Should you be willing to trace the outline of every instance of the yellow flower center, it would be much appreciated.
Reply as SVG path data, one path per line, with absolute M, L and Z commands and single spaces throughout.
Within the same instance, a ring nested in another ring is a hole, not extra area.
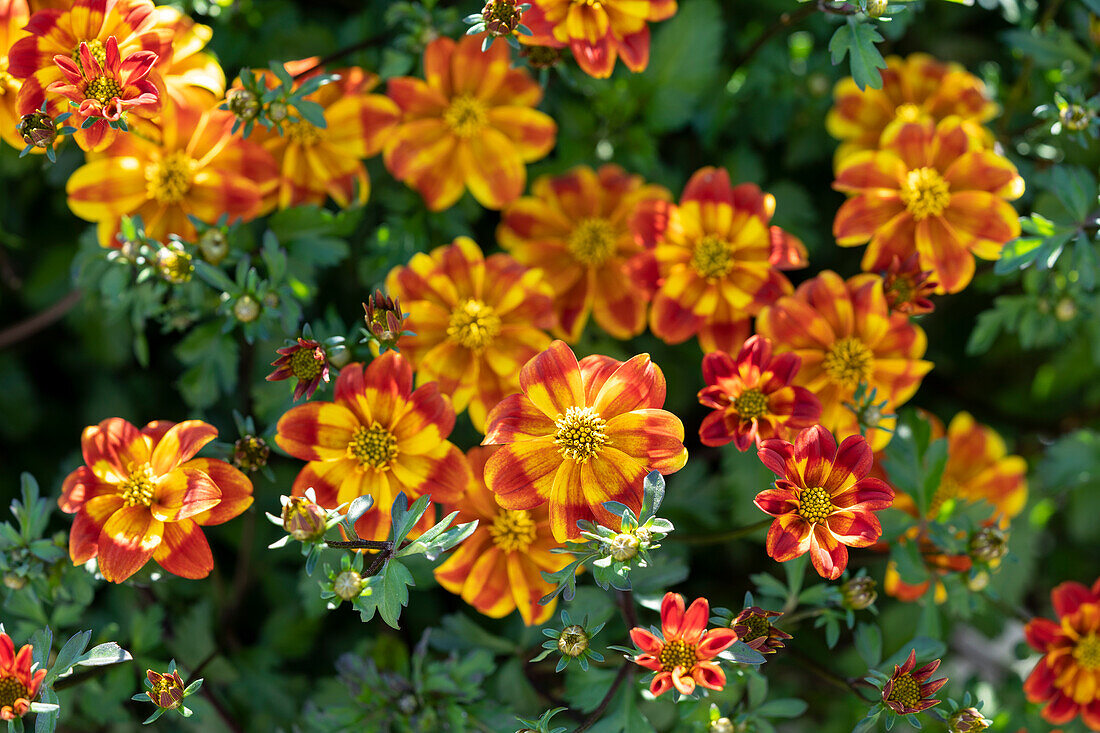
M 452 312 L 447 330 L 448 338 L 466 348 L 479 351 L 488 345 L 501 331 L 501 320 L 492 307 L 476 299 L 468 299 Z
M 322 139 L 322 131 L 311 123 L 303 119 L 295 122 L 288 122 L 284 124 L 284 130 L 289 140 L 307 146 L 311 146 L 317 144 Z
M 678 667 L 682 667 L 685 671 L 691 669 L 697 662 L 696 647 L 682 640 L 672 640 L 664 643 L 658 656 L 663 671 L 671 672 Z
M 394 435 L 375 421 L 369 428 L 362 426 L 356 429 L 347 447 L 347 457 L 356 459 L 363 468 L 369 467 L 379 471 L 387 470 L 390 464 L 396 457 L 399 451 L 396 439 Z
M 7 707 L 12 708 L 18 699 L 28 699 L 28 689 L 20 680 L 13 676 L 0 676 L 0 708 Z
M 614 227 L 605 219 L 597 217 L 582 219 L 573 231 L 567 245 L 568 250 L 577 261 L 587 266 L 597 266 L 602 264 L 611 257 L 615 250 L 617 236 Z
M 811 524 L 821 523 L 837 509 L 831 501 L 831 495 L 824 488 L 818 487 L 803 488 L 799 495 L 799 501 L 798 514 L 807 522 Z
M 922 112 L 920 107 L 911 103 L 908 103 L 897 106 L 895 112 L 896 118 L 908 122 L 915 122 L 920 120 L 922 116 Z
M 735 400 L 733 406 L 741 418 L 745 420 L 749 420 L 760 417 L 768 412 L 770 407 L 768 397 L 758 389 L 753 388 L 743 391 Z
M 469 94 L 463 94 L 454 98 L 443 115 L 443 119 L 456 136 L 466 138 L 471 137 L 478 133 L 488 122 L 487 107 L 482 101 Z
M 899 703 L 908 708 L 912 708 L 918 705 L 922 698 L 919 684 L 914 680 L 910 674 L 904 674 L 894 680 L 893 688 L 886 700 Z
M 106 65 L 106 53 L 102 42 L 98 39 L 85 39 L 82 43 L 86 43 L 91 54 L 102 67 Z M 84 70 L 82 65 L 80 49 L 81 42 L 78 42 L 74 47 L 71 53 L 71 58 L 83 72 Z
M 871 375 L 873 359 L 873 352 L 857 338 L 849 337 L 837 340 L 823 361 L 823 367 L 827 375 L 833 382 L 848 388 L 854 388 L 862 382 L 866 382 Z
M 556 419 L 557 432 L 553 442 L 558 445 L 561 456 L 583 464 L 599 453 L 601 447 L 609 440 L 605 432 L 606 421 L 590 407 L 581 408 L 570 405 L 565 414 Z
M 153 500 L 155 488 L 155 477 L 151 465 L 146 462 L 136 468 L 132 468 L 129 477 L 121 486 L 118 492 L 127 506 L 143 505 L 150 506 Z
M 900 194 L 901 198 L 907 209 L 917 222 L 932 216 L 939 216 L 948 205 L 950 198 L 949 185 L 935 169 L 923 167 L 908 172 Z
M 704 237 L 695 244 L 690 262 L 691 266 L 701 276 L 708 279 L 714 279 L 724 277 L 732 270 L 734 263 L 734 257 L 729 243 L 714 235 Z
M 503 510 L 495 516 L 492 524 L 488 529 L 494 544 L 506 552 L 516 551 L 525 552 L 530 545 L 537 538 L 536 524 L 527 511 L 523 510 Z
M 315 349 L 301 348 L 290 357 L 289 366 L 294 377 L 303 381 L 308 381 L 317 377 L 322 372 L 323 361 L 316 358 Z
M 1072 653 L 1077 662 L 1078 666 L 1089 670 L 1100 669 L 1100 637 L 1095 633 L 1091 633 L 1079 640 Z
M 766 616 L 754 614 L 742 623 L 748 627 L 748 632 L 740 639 L 743 641 L 750 641 L 763 636 L 769 636 L 771 631 L 771 625 Z
M 19 83 L 11 74 L 7 72 L 7 57 L 0 57 L 0 98 L 9 92 L 16 93 L 20 87 Z
M 122 95 L 122 87 L 117 81 L 109 77 L 100 76 L 93 79 L 87 83 L 84 93 L 87 99 L 94 99 L 105 105 L 109 104 L 111 100 Z
M 170 204 L 180 202 L 191 188 L 196 162 L 183 151 L 174 151 L 164 156 L 158 161 L 150 163 L 145 169 L 145 178 L 147 182 L 147 197 L 163 204 Z

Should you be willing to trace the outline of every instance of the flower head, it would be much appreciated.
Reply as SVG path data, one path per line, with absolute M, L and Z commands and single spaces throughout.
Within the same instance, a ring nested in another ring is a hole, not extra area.
M 414 255 L 407 266 L 394 268 L 387 279 L 387 290 L 397 296 L 408 310 L 405 325 L 413 334 L 402 339 L 402 352 L 417 369 L 419 382 L 436 381 L 441 392 L 451 397 L 456 413 L 468 408 L 476 429 L 484 431 L 487 413 L 508 395 L 520 391 L 519 374 L 521 366 L 549 345 L 551 338 L 542 330 L 553 326 L 552 295 L 540 271 L 526 268 L 506 254 L 495 254 L 486 258 L 476 243 L 462 236 L 452 244 Z
M 159 673 L 149 669 L 146 674 L 151 689 L 146 694 L 149 700 L 158 707 L 166 710 L 177 709 L 183 704 L 185 685 L 178 672 L 174 670 L 166 674 Z
M 360 539 L 384 540 L 390 528 L 389 510 L 399 492 L 413 499 L 428 493 L 438 502 L 455 502 L 470 482 L 469 468 L 459 448 L 446 440 L 454 426 L 454 410 L 433 382 L 413 390 L 411 365 L 402 355 L 388 350 L 365 367 L 353 362 L 342 369 L 334 387 L 334 402 L 313 401 L 289 409 L 277 423 L 276 445 L 294 457 L 307 461 L 293 484 L 293 494 L 300 497 L 312 486 L 320 506 L 331 509 L 367 494 L 375 499 L 375 510 L 365 513 L 354 526 Z M 430 514 L 420 523 L 430 528 Z
M 742 610 L 732 622 L 731 627 L 736 635 L 736 639 L 742 642 L 763 654 L 773 654 L 776 650 L 784 647 L 784 642 L 794 637 L 771 624 L 771 619 L 781 617 L 781 612 L 765 610 L 755 606 L 751 606 Z
M 736 361 L 724 351 L 710 352 L 703 359 L 703 375 L 707 386 L 698 392 L 699 403 L 714 410 L 703 421 L 700 427 L 700 440 L 706 446 L 721 446 L 733 441 L 738 449 L 743 451 L 765 439 L 788 437 L 790 433 L 812 426 L 820 417 L 821 405 L 816 396 L 803 387 L 791 385 L 802 361 L 796 353 L 789 353 L 773 356 L 770 340 L 759 336 L 752 336 L 743 344 Z
M 364 320 L 370 336 L 379 346 L 382 351 L 396 348 L 402 336 L 412 335 L 405 331 L 405 314 L 402 310 L 399 298 L 386 295 L 380 290 L 376 289 L 374 293 L 362 304 L 364 311 Z
M 928 680 L 940 664 L 940 660 L 934 660 L 914 671 L 916 658 L 915 649 L 911 651 L 904 665 L 895 665 L 893 674 L 885 683 L 882 689 L 882 701 L 895 713 L 903 715 L 918 713 L 935 706 L 940 702 L 930 697 L 947 682 L 947 678 Z
M 661 637 L 639 627 L 630 630 L 631 639 L 642 652 L 633 658 L 636 663 L 657 673 L 650 684 L 650 692 L 656 697 L 675 687 L 682 695 L 692 695 L 697 685 L 714 690 L 722 690 L 726 681 L 725 673 L 713 659 L 737 640 L 735 632 L 728 628 L 707 629 L 709 614 L 709 602 L 704 598 L 698 598 L 685 610 L 685 600 L 681 595 L 669 592 L 664 596 L 661 607 Z
M 266 466 L 270 455 L 270 448 L 263 438 L 253 435 L 244 435 L 235 442 L 232 461 L 234 465 L 241 470 L 250 473 L 258 471 Z
M 26 714 L 39 692 L 40 687 L 48 671 L 43 668 L 32 672 L 33 650 L 30 644 L 25 645 L 16 653 L 13 641 L 6 633 L 0 632 L 0 720 L 10 721 Z
M 641 176 L 633 175 L 610 163 L 596 170 L 580 165 L 559 176 L 542 176 L 532 184 L 532 195 L 517 200 L 505 208 L 496 234 L 500 244 L 524 265 L 541 268 L 554 293 L 554 307 L 559 319 L 558 335 L 571 343 L 579 339 L 591 314 L 600 328 L 616 338 L 627 339 L 644 331 L 648 294 L 638 281 L 638 255 L 643 252 L 644 240 L 637 228 L 643 221 L 635 215 L 644 205 L 670 199 L 670 193 L 662 187 L 645 183 Z
M 884 291 L 890 311 L 903 313 L 909 315 L 920 315 L 932 312 L 935 308 L 929 296 L 933 295 L 938 284 L 931 278 L 932 271 L 921 268 L 919 255 L 915 253 L 902 260 L 895 255 L 889 266 L 882 274 Z
M 24 140 L 23 134 L 16 130 L 16 126 L 26 113 L 20 111 L 17 104 L 17 96 L 22 83 L 9 72 L 9 50 L 15 42 L 26 34 L 23 29 L 26 25 L 30 14 L 26 0 L 0 0 L 0 139 L 17 149 L 21 149 L 32 141 Z M 41 112 L 37 108 L 29 112 Z M 51 130 L 56 129 L 51 125 Z
M 318 341 L 299 337 L 295 344 L 276 350 L 280 355 L 271 365 L 277 368 L 266 377 L 266 381 L 279 381 L 291 378 L 297 379 L 293 399 L 311 398 L 321 381 L 329 382 L 329 364 L 325 349 Z
M 904 260 L 916 252 L 922 270 L 929 270 L 937 282 L 936 293 L 958 292 L 966 287 L 975 272 L 974 256 L 984 259 L 998 259 L 1004 244 L 1021 233 L 1017 213 L 1008 202 L 1022 196 L 1025 183 L 1010 160 L 982 147 L 984 143 L 957 118 L 949 118 L 939 123 L 899 121 L 891 124 L 883 134 L 879 150 L 856 153 L 839 164 L 834 188 L 851 195 L 838 211 L 832 228 L 840 246 L 857 246 L 868 243 L 861 265 L 866 272 L 888 269 L 895 257 Z
M 75 565 L 97 557 L 99 571 L 108 581 L 122 583 L 152 559 L 168 572 L 184 578 L 205 578 L 213 568 L 212 553 L 200 527 L 221 524 L 243 513 L 252 503 L 252 484 L 245 475 L 224 461 L 193 456 L 218 434 L 214 427 L 197 419 L 177 423 L 153 421 L 140 430 L 122 418 L 110 418 L 84 430 L 81 443 L 85 464 L 66 476 L 58 504 L 64 512 L 76 515 L 69 539 L 70 556 Z
M 445 37 L 431 41 L 424 53 L 425 80 L 405 76 L 389 80 L 387 94 L 402 111 L 401 122 L 385 142 L 384 159 L 387 168 L 397 178 L 419 191 L 429 208 L 435 212 L 453 206 L 467 189 L 484 207 L 498 210 L 521 195 L 526 181 L 526 164 L 543 158 L 553 147 L 558 127 L 549 116 L 534 109 L 542 97 L 542 90 L 525 69 L 511 67 L 508 44 L 497 43 L 483 53 L 481 37 L 465 36 L 457 42 Z
M 497 448 L 476 446 L 466 454 L 474 479 L 461 499 L 446 508 L 460 511 L 458 522 L 478 521 L 478 527 L 435 571 L 436 580 L 448 591 L 458 594 L 485 615 L 496 618 L 502 617 L 518 609 L 525 624 L 534 625 L 545 623 L 553 613 L 556 600 L 542 606 L 538 601 L 555 587 L 543 579 L 540 572 L 556 572 L 570 563 L 570 556 L 550 552 L 557 544 L 550 529 L 549 511 L 545 505 L 528 510 L 510 510 L 499 507 L 484 481 L 485 463 Z
M 549 502 L 551 528 L 557 542 L 580 537 L 577 520 L 588 519 L 604 525 L 620 521 L 602 505 L 615 500 L 640 513 L 645 475 L 654 470 L 666 475 L 681 469 L 687 461 L 683 425 L 676 416 L 662 409 L 666 391 L 664 375 L 645 353 L 623 362 L 595 354 L 579 361 L 564 341 L 554 341 L 548 348 L 525 364 L 519 373 L 520 393 L 508 396 L 489 413 L 484 444 L 504 446 L 487 460 L 484 479 L 501 507 L 511 510 L 530 510 Z
M 814 567 L 822 577 L 834 580 L 842 574 L 848 562 L 847 547 L 868 547 L 882 535 L 882 527 L 874 513 L 891 505 L 895 493 L 885 482 L 869 476 L 873 461 L 873 454 L 865 439 L 858 435 L 847 437 L 838 448 L 832 435 L 819 425 L 800 431 L 794 443 L 776 439 L 764 441 L 758 452 L 759 459 L 778 476 L 774 488 L 758 493 L 754 501 L 761 510 L 776 518 L 769 531 L 766 545 L 769 556 L 782 563 L 809 552 Z
M 1097 685 L 1097 677 L 1100 673 L 1100 578 L 1089 588 L 1077 582 L 1064 582 L 1055 587 L 1050 595 L 1058 622 L 1039 617 L 1029 621 L 1025 629 L 1027 644 L 1043 655 L 1024 684 L 1024 690 L 1031 703 L 1046 703 L 1042 711 L 1042 717 L 1052 724 L 1064 724 L 1079 716 L 1090 730 L 1100 730 L 1100 689 Z
M 974 707 L 966 707 L 958 710 L 949 717 L 947 723 L 949 733 L 977 733 L 990 727 L 991 721 L 983 716 L 980 710 Z

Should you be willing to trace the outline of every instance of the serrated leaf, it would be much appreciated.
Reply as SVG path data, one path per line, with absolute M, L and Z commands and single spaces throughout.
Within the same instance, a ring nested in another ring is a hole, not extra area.
M 875 27 L 869 23 L 861 23 L 849 17 L 848 23 L 839 27 L 830 41 L 829 47 L 832 63 L 837 66 L 848 55 L 850 69 L 853 80 L 861 91 L 868 87 L 878 89 L 882 87 L 882 81 L 879 69 L 886 68 L 886 62 L 875 44 L 884 40 Z

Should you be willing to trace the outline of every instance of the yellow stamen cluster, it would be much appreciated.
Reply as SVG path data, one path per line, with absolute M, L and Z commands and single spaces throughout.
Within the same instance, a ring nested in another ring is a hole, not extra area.
M 837 508 L 831 501 L 831 495 L 823 487 L 811 487 L 800 490 L 798 514 L 806 521 L 811 524 L 824 522 Z
M 907 209 L 916 221 L 921 221 L 929 217 L 939 216 L 948 206 L 950 199 L 949 185 L 935 169 L 923 167 L 908 172 L 900 193 L 901 198 Z
M 0 57 L 0 98 L 9 92 L 14 93 L 18 92 L 19 87 L 19 83 L 11 74 L 6 71 L 7 62 L 6 58 Z
M 741 641 L 750 641 L 760 637 L 769 635 L 772 627 L 767 616 L 757 614 L 753 614 L 737 625 L 744 625 L 748 627 L 748 632 L 740 636 Z
M 557 432 L 554 441 L 563 457 L 583 464 L 598 454 L 602 446 L 609 440 L 605 432 L 606 421 L 590 407 L 582 408 L 571 406 L 564 415 L 560 416 L 556 421 Z
M 681 667 L 686 671 L 691 670 L 697 661 L 696 647 L 682 640 L 672 640 L 664 643 L 658 657 L 663 671 L 672 672 L 676 667 Z
M 455 135 L 464 138 L 472 137 L 480 131 L 488 122 L 487 107 L 482 101 L 469 94 L 464 94 L 455 97 L 443 115 L 443 119 Z
M 768 397 L 758 389 L 752 389 L 744 390 L 734 401 L 733 405 L 739 416 L 744 420 L 749 420 L 759 417 L 768 413 L 770 408 Z
M 476 299 L 467 299 L 452 312 L 447 330 L 448 338 L 466 348 L 479 351 L 491 343 L 501 330 L 501 320 L 492 307 Z
M 378 470 L 387 470 L 390 464 L 399 452 L 396 439 L 393 434 L 375 421 L 369 428 L 362 426 L 356 429 L 347 447 L 347 454 L 349 458 L 354 458 L 359 462 L 361 467 L 368 467 Z
M 823 361 L 823 368 L 831 381 L 847 388 L 854 388 L 862 382 L 867 382 L 871 375 L 873 359 L 873 352 L 857 338 L 850 337 L 837 340 Z
M 711 235 L 703 238 L 695 244 L 690 262 L 692 268 L 701 276 L 708 279 L 716 279 L 726 276 L 734 267 L 734 258 L 731 246 L 727 241 L 716 236 Z
M 920 107 L 911 103 L 906 103 L 896 107 L 895 114 L 896 118 L 908 122 L 916 122 L 920 120 L 923 114 Z
M 888 701 L 896 702 L 907 708 L 914 708 L 919 704 L 922 698 L 920 687 L 916 680 L 914 680 L 910 674 L 904 674 L 894 680 L 892 689 L 887 698 Z
M 151 464 L 145 463 L 135 468 L 131 468 L 130 476 L 120 487 L 118 492 L 127 506 L 143 505 L 150 506 L 154 498 L 155 486 L 155 477 Z
M 122 96 L 123 92 L 122 87 L 118 81 L 110 77 L 101 76 L 93 79 L 86 84 L 84 94 L 87 99 L 94 99 L 104 105 L 108 105 L 112 99 Z
M 616 242 L 616 230 L 606 219 L 595 217 L 584 219 L 577 224 L 570 236 L 567 247 L 571 255 L 579 262 L 587 266 L 597 266 L 602 264 L 614 254 Z
M 147 182 L 147 197 L 163 204 L 177 203 L 183 199 L 191 187 L 196 163 L 183 151 L 174 151 L 147 166 L 145 172 L 145 178 Z
M 322 131 L 314 125 L 303 119 L 293 122 L 288 122 L 283 125 L 286 134 L 289 140 L 307 146 L 311 146 L 317 144 L 322 139 Z
M 0 708 L 8 707 L 12 708 L 18 699 L 28 699 L 28 688 L 14 676 L 2 676 L 0 679 Z
M 1078 641 L 1072 653 L 1079 667 L 1090 670 L 1100 669 L 1100 637 L 1095 633 L 1091 633 Z
M 301 348 L 293 353 L 290 359 L 289 364 L 292 375 L 296 378 L 303 381 L 309 381 L 315 378 L 321 373 L 324 362 L 323 356 L 319 359 L 315 349 Z
M 527 511 L 523 510 L 502 510 L 494 518 L 488 530 L 495 545 L 506 552 L 516 551 L 525 552 L 530 545 L 537 538 L 536 524 Z
M 98 39 L 87 39 L 83 41 L 87 46 L 92 56 L 102 67 L 106 65 L 106 53 L 103 43 Z M 80 49 L 81 42 L 78 42 L 71 52 L 71 58 L 83 72 L 84 70 L 82 64 Z

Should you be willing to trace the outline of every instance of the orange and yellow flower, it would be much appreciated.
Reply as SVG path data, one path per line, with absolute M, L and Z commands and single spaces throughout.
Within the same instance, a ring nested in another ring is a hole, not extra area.
M 731 628 L 715 628 L 707 630 L 710 611 L 708 599 L 698 598 L 685 611 L 685 601 L 681 595 L 669 592 L 664 596 L 661 606 L 661 637 L 641 627 L 630 629 L 630 638 L 642 653 L 635 656 L 634 661 L 641 666 L 656 671 L 648 689 L 656 697 L 674 688 L 683 695 L 691 695 L 698 685 L 713 690 L 721 690 L 725 686 L 726 675 L 714 658 L 738 639 Z
M 525 624 L 538 625 L 546 622 L 554 611 L 556 599 L 545 605 L 539 605 L 539 599 L 553 590 L 555 585 L 544 580 L 540 572 L 556 572 L 569 564 L 572 556 L 550 552 L 557 544 L 552 537 L 548 508 L 543 506 L 528 510 L 508 510 L 500 507 L 484 482 L 485 463 L 496 447 L 474 447 L 466 454 L 474 479 L 460 501 L 447 507 L 448 511 L 459 510 L 458 522 L 478 521 L 478 528 L 434 571 L 436 580 L 447 590 L 460 596 L 486 616 L 500 618 L 518 609 Z
M 798 239 L 769 224 L 775 205 L 774 197 L 747 183 L 732 187 L 726 169 L 707 167 L 696 172 L 686 185 L 679 206 L 656 201 L 639 215 L 654 219 L 640 229 L 655 236 L 656 246 L 651 255 L 656 261 L 658 282 L 649 321 L 652 334 L 673 345 L 697 335 L 703 351 L 736 351 L 749 335 L 749 320 L 761 307 L 792 291 L 791 285 L 778 270 L 805 266 L 805 248 Z
M 389 350 L 366 366 L 356 363 L 344 366 L 336 382 L 333 402 L 315 401 L 291 408 L 277 422 L 276 444 L 293 457 L 308 461 L 294 480 L 292 495 L 303 496 L 307 488 L 315 489 L 318 504 L 330 510 L 366 494 L 374 498 L 375 510 L 366 513 L 356 524 L 356 531 L 363 539 L 384 540 L 388 534 L 390 508 L 398 493 L 404 493 L 410 501 L 422 495 L 431 495 L 436 503 L 454 503 L 470 483 L 470 470 L 460 450 L 447 440 L 455 421 L 454 409 L 433 382 L 413 390 L 411 365 L 402 355 Z
M 10 721 L 24 716 L 37 696 L 47 672 L 46 668 L 40 668 L 32 672 L 33 656 L 33 647 L 27 643 L 16 653 L 13 641 L 8 634 L 0 632 L 0 720 Z
M 505 209 L 496 235 L 501 245 L 525 265 L 541 268 L 555 295 L 555 307 L 560 325 L 556 333 L 570 343 L 578 340 L 591 314 L 602 329 L 619 340 L 636 336 L 644 330 L 648 293 L 638 285 L 639 277 L 634 265 L 646 239 L 634 232 L 640 222 L 634 213 L 647 202 L 668 201 L 671 194 L 662 187 L 645 183 L 641 176 L 627 174 L 621 167 L 608 164 L 596 171 L 581 165 L 559 176 L 542 176 L 533 183 L 532 196 L 519 199 Z
M 389 134 L 402 114 L 395 103 L 386 96 L 368 93 L 379 83 L 378 77 L 357 67 L 334 70 L 339 79 L 304 97 L 323 107 L 326 127 L 321 129 L 304 119 L 282 124 L 282 132 L 257 126 L 250 137 L 273 155 L 280 167 L 279 186 L 265 197 L 264 211 L 309 203 L 321 206 L 329 196 L 341 206 L 366 203 L 370 190 L 369 176 L 361 160 L 379 154 Z M 312 71 L 295 80 L 295 88 L 325 70 L 318 67 L 316 57 L 285 63 L 285 70 L 292 75 Z M 265 72 L 261 75 L 268 87 L 273 88 L 279 83 L 273 72 Z
M 574 0 L 530 0 L 532 7 L 523 14 L 523 22 L 533 32 L 531 36 L 517 36 L 522 43 L 560 48 L 568 45 L 581 69 L 594 78 L 610 77 L 618 57 L 633 72 L 643 71 L 648 65 L 650 46 L 650 33 L 647 23 L 668 19 L 677 12 L 677 0 L 602 0 L 598 2 L 578 2 Z
M 17 149 L 23 149 L 26 144 L 16 129 L 22 115 L 17 109 L 17 97 L 21 85 L 19 80 L 10 73 L 9 49 L 19 39 L 27 35 L 22 29 L 26 25 L 30 14 L 26 0 L 0 0 L 0 138 Z
M 838 448 L 831 433 L 819 425 L 800 432 L 793 443 L 777 439 L 763 441 L 758 452 L 759 459 L 778 477 L 774 488 L 758 493 L 753 503 L 764 512 L 776 518 L 769 531 L 766 542 L 767 553 L 776 561 L 785 562 L 809 552 L 813 566 L 822 577 L 833 581 L 842 574 L 848 563 L 847 547 L 868 547 L 882 535 L 882 527 L 874 512 L 887 508 L 892 504 L 894 492 L 888 484 L 869 475 L 873 462 L 873 451 L 862 436 L 854 435 L 845 439 Z
M 975 271 L 974 257 L 997 260 L 1005 243 L 1020 235 L 1017 212 L 1008 202 L 1022 196 L 1025 183 L 1009 159 L 983 148 L 983 141 L 954 116 L 939 123 L 896 121 L 883 132 L 879 150 L 855 153 L 839 164 L 834 188 L 851 195 L 838 211 L 832 229 L 840 246 L 868 245 L 861 262 L 865 271 L 887 270 L 895 256 L 903 261 L 914 252 L 919 255 L 921 269 L 930 270 L 938 283 L 936 293 L 961 291 L 970 282 Z
M 838 163 L 857 151 L 877 149 L 882 133 L 894 119 L 939 121 L 950 116 L 958 116 L 975 131 L 998 114 L 998 107 L 990 98 L 983 82 L 958 64 L 941 62 L 925 54 L 915 53 L 903 59 L 896 56 L 886 57 L 887 67 L 881 71 L 882 89 L 860 89 L 851 77 L 842 79 L 834 88 L 834 106 L 826 116 L 826 128 L 832 136 L 842 141 L 835 157 Z
M 159 5 L 154 10 L 155 28 L 160 29 L 166 28 L 171 32 L 172 46 L 170 58 L 158 66 L 167 96 L 177 105 L 203 109 L 213 106 L 225 93 L 226 81 L 224 72 L 214 56 L 202 50 L 212 37 L 213 32 L 210 26 L 197 23 L 174 7 L 167 5 Z
M 110 418 L 83 430 L 81 445 L 85 464 L 66 476 L 58 504 L 64 512 L 76 515 L 70 534 L 69 549 L 73 564 L 82 564 L 96 557 L 100 574 L 110 582 L 122 583 L 153 558 L 165 571 L 191 580 L 206 577 L 213 568 L 213 558 L 201 527 L 221 524 L 243 513 L 252 503 L 252 484 L 245 475 L 224 461 L 193 456 L 218 435 L 215 427 L 201 421 L 191 420 L 176 424 L 156 420 L 139 429 L 122 418 Z
M 457 42 L 445 37 L 429 43 L 424 56 L 425 80 L 409 77 L 390 79 L 387 94 L 402 110 L 402 120 L 385 144 L 384 161 L 390 173 L 418 191 L 433 212 L 455 205 L 466 188 L 484 207 L 498 210 L 521 195 L 526 181 L 526 164 L 544 158 L 554 144 L 558 127 L 550 117 L 534 108 L 542 98 L 542 90 L 524 68 L 512 68 L 507 43 L 496 43 L 483 53 L 481 36 L 465 36 Z
M 765 439 L 790 437 L 791 432 L 810 427 L 818 421 L 822 407 L 817 397 L 803 387 L 791 385 L 801 363 L 799 356 L 789 352 L 773 357 L 770 340 L 753 335 L 744 344 L 736 360 L 724 351 L 711 352 L 704 357 L 702 368 L 707 386 L 698 392 L 699 402 L 713 410 L 702 422 L 699 433 L 701 442 L 709 446 L 719 446 L 734 442 L 738 450 L 743 451 Z
M 401 339 L 401 350 L 417 370 L 418 385 L 435 380 L 441 392 L 451 397 L 456 413 L 468 408 L 475 429 L 484 432 L 487 413 L 508 395 L 520 391 L 519 369 L 552 341 L 544 330 L 553 326 L 552 293 L 539 270 L 527 269 L 507 255 L 497 253 L 486 258 L 476 243 L 463 236 L 450 245 L 437 248 L 429 254 L 416 253 L 406 266 L 396 268 L 388 275 L 387 290 L 400 299 L 408 315 L 405 327 L 415 334 Z
M 115 239 L 121 216 L 140 214 L 149 237 L 166 242 L 169 234 L 176 234 L 184 240 L 194 240 L 197 231 L 188 216 L 212 223 L 227 214 L 230 220 L 250 220 L 259 214 L 263 193 L 276 185 L 276 166 L 270 155 L 256 144 L 231 135 L 234 115 L 214 108 L 205 112 L 188 107 L 173 107 L 165 100 L 162 143 L 158 144 L 132 135 L 121 136 L 103 155 L 97 155 L 71 175 L 66 185 L 69 207 L 78 217 L 97 223 L 100 244 L 108 247 L 119 246 Z
M 1042 717 L 1052 724 L 1065 724 L 1079 716 L 1090 730 L 1100 731 L 1100 578 L 1089 588 L 1077 582 L 1064 582 L 1055 587 L 1051 595 L 1058 622 L 1038 617 L 1029 621 L 1024 630 L 1028 645 L 1044 655 L 1025 682 L 1024 690 L 1031 703 L 1046 703 L 1042 711 Z
M 860 275 L 845 281 L 832 271 L 825 271 L 801 284 L 794 295 L 781 298 L 761 313 L 756 325 L 759 334 L 770 339 L 778 353 L 792 351 L 801 357 L 802 363 L 793 383 L 810 389 L 822 403 L 821 425 L 841 436 L 855 435 L 860 432 L 856 414 L 845 406 L 861 383 L 877 391 L 878 399 L 886 401 L 886 413 L 906 402 L 916 391 L 924 375 L 932 369 L 932 363 L 921 359 L 926 350 L 927 340 L 923 330 L 902 313 L 890 313 L 879 275 Z M 880 450 L 890 441 L 888 430 L 871 428 L 866 434 L 873 449 Z M 880 422 L 880 428 L 892 428 L 893 418 Z
M 490 412 L 484 445 L 502 445 L 487 461 L 484 481 L 505 510 L 531 510 L 548 502 L 552 532 L 557 542 L 580 537 L 579 519 L 608 524 L 618 519 L 602 506 L 614 500 L 640 512 L 645 475 L 654 470 L 666 475 L 682 469 L 687 459 L 682 422 L 675 415 L 662 409 L 667 389 L 662 371 L 644 353 L 624 362 L 596 354 L 579 361 L 563 341 L 554 341 L 548 349 L 526 363 L 520 371 L 520 393 L 508 396 Z

